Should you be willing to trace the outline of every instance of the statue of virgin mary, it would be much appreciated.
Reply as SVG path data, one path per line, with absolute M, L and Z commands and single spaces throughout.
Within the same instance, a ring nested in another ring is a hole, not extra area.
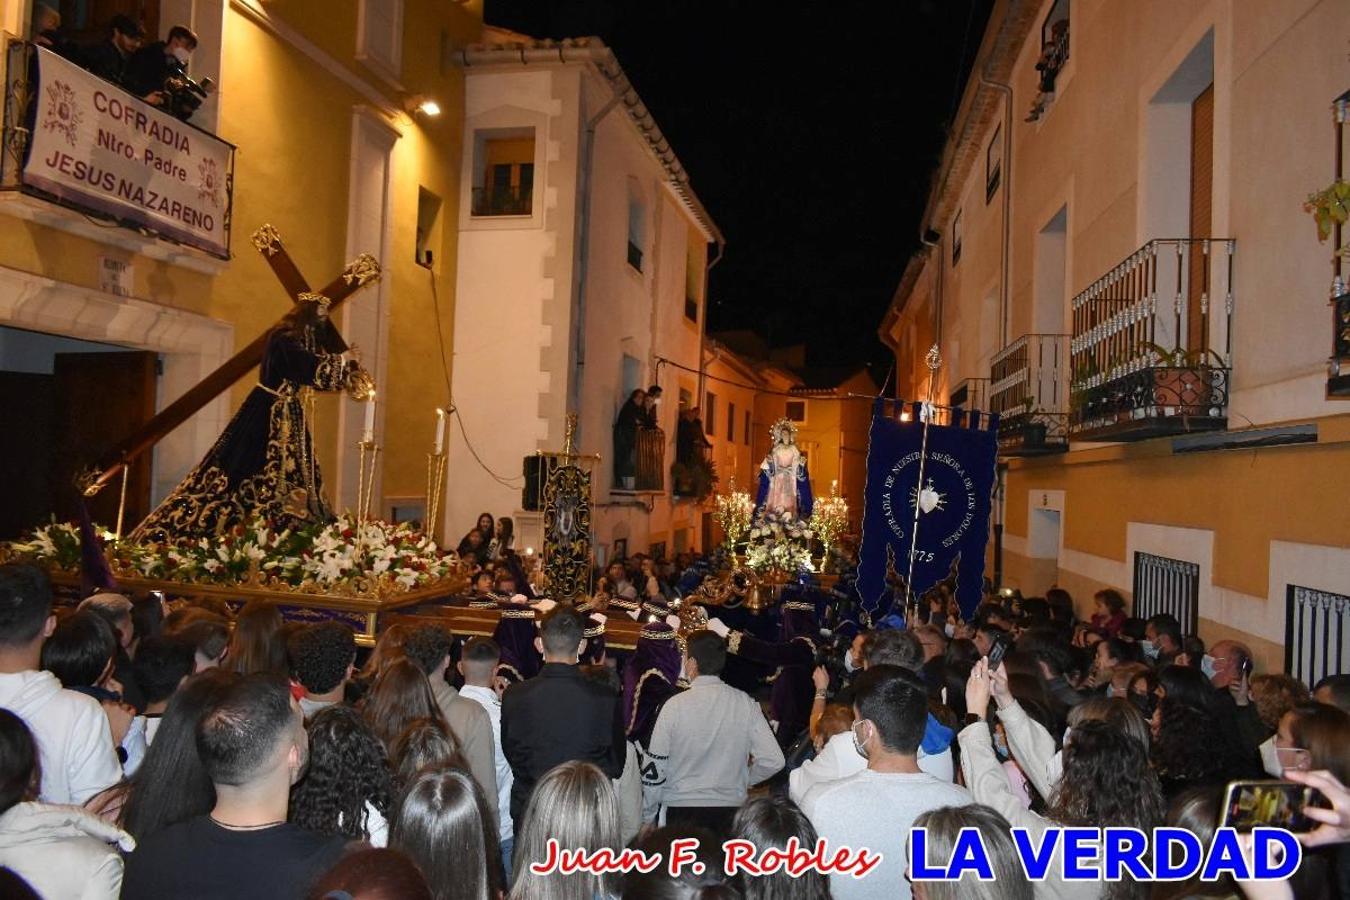
M 783 417 L 770 430 L 772 445 L 760 467 L 756 512 L 765 511 L 805 519 L 811 516 L 813 500 L 806 460 L 796 444 L 796 426 L 789 420 Z

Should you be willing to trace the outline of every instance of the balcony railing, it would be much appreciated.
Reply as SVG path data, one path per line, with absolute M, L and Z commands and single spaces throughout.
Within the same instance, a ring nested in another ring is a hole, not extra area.
M 230 256 L 234 146 L 80 67 L 73 61 L 29 43 L 12 39 L 6 46 L 3 135 L 0 139 L 0 194 L 11 192 L 39 199 L 35 207 L 50 213 L 49 203 L 74 209 L 67 222 L 89 218 L 199 250 L 226 261 Z M 203 97 L 181 84 L 171 107 L 190 116 L 183 99 Z
M 472 215 L 481 217 L 492 216 L 523 216 L 532 214 L 532 184 L 521 185 L 496 185 L 473 188 Z
M 1231 372 L 1231 330 L 1235 242 L 1228 238 L 1151 240 L 1078 295 L 1072 302 L 1071 377 L 1069 436 L 1076 440 L 1130 441 L 1171 434 L 1224 429 Z
M 664 489 L 664 470 L 665 434 L 662 428 L 640 426 L 626 433 L 623 425 L 615 425 L 614 432 L 616 465 L 615 470 L 616 476 L 613 491 L 617 493 L 661 493 Z
M 953 387 L 948 396 L 948 407 L 968 411 L 989 412 L 989 399 L 990 379 L 984 378 L 968 378 L 959 382 Z
M 1328 395 L 1334 397 L 1350 397 L 1350 291 L 1333 297 L 1333 350 L 1328 381 Z
M 1068 408 L 1069 336 L 1057 334 L 1031 334 L 1020 337 L 994 357 L 991 367 L 989 411 L 1000 415 L 998 440 L 1001 454 L 1009 456 L 1030 456 L 1066 451 L 1068 442 Z

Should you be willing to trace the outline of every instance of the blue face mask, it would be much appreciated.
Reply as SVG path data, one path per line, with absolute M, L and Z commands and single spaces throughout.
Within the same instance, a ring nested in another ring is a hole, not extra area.
M 1200 664 L 1200 670 L 1205 677 L 1212 680 L 1216 673 L 1216 665 L 1214 657 L 1206 653 L 1202 658 Z
M 1145 657 L 1151 660 L 1158 660 L 1160 653 L 1160 649 L 1156 643 L 1148 640 L 1140 641 L 1141 649 Z

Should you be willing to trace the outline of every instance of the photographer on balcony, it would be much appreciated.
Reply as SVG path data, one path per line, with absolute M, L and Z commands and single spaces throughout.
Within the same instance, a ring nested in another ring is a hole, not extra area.
M 175 25 L 170 29 L 166 40 L 154 42 L 143 47 L 128 60 L 123 83 L 128 90 L 186 122 L 210 93 L 211 85 L 210 79 L 203 79 L 200 84 L 187 75 L 191 55 L 199 43 L 196 35 L 185 26 Z

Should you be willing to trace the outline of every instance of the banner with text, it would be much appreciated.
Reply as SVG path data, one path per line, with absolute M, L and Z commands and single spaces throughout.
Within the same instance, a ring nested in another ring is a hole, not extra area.
M 879 399 L 875 404 L 869 439 L 862 539 L 857 589 L 864 606 L 874 618 L 886 615 L 894 602 L 897 612 L 905 602 L 907 581 L 914 598 L 942 583 L 957 597 L 964 616 L 969 616 L 980 601 L 995 478 L 997 418 L 971 413 L 968 424 L 962 411 L 952 411 L 952 425 L 925 424 L 916 403 L 911 421 L 901 421 L 886 412 L 889 405 L 898 414 L 900 405 Z
M 228 182 L 234 147 L 149 104 L 41 47 L 36 49 L 37 82 L 31 136 L 21 182 L 49 193 L 67 202 L 132 223 L 223 258 L 228 258 L 231 197 Z

